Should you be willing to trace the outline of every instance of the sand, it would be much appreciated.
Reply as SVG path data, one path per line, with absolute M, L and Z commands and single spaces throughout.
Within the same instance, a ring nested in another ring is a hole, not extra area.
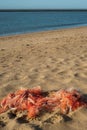
M 80 89 L 87 97 L 87 27 L 79 27 L 81 28 L 65 29 L 50 31 L 19 35 L 11 36 L 0 37 L 0 99 L 1 99 L 8 94 L 8 93 L 13 92 L 21 88 L 31 88 L 39 85 L 45 91 L 57 90 L 61 88 L 65 88 L 74 87 Z M 87 109 L 85 108 L 81 108 L 73 112 L 66 116 L 64 115 L 60 115 L 57 110 L 57 112 L 51 113 L 46 113 L 43 115 L 37 118 L 28 121 L 22 118 L 20 114 L 19 114 L 18 118 L 13 115 L 9 115 L 9 112 L 4 113 L 0 115 L 0 130 L 66 130 L 86 130 L 87 128 Z

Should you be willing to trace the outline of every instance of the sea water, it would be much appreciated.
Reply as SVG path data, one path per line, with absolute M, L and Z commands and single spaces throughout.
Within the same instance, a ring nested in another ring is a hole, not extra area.
M 63 28 L 67 28 L 83 26 L 87 26 L 87 11 L 35 11 L 37 12 L 33 11 L 29 11 L 31 12 L 0 12 L 0 36 L 10 35 L 17 34 L 28 33 L 42 31 L 50 30 L 54 30 Z

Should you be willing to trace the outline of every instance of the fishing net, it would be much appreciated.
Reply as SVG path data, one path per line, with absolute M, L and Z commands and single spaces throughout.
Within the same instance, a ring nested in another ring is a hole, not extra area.
M 54 111 L 58 109 L 59 109 L 62 114 L 66 114 L 79 108 L 80 107 L 87 107 L 87 99 L 85 99 L 84 95 L 80 93 L 77 89 L 61 89 L 57 91 L 45 92 L 41 90 L 41 87 L 35 87 L 31 89 L 22 89 L 15 91 L 17 92 L 11 93 L 9 94 L 0 101 L 0 113 L 3 113 L 9 110 L 10 110 L 14 109 L 16 112 L 19 111 L 25 111 L 26 109 L 28 118 L 33 118 L 37 116 L 40 116 L 40 113 L 44 112 L 42 111 L 50 112 Z

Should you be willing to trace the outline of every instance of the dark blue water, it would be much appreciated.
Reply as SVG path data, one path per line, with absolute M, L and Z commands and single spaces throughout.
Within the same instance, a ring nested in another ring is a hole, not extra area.
M 24 33 L 35 32 L 48 30 L 52 30 L 56 29 L 65 28 L 81 26 L 86 26 L 87 24 L 87 11 L 69 11 L 71 12 L 67 11 L 55 11 L 51 12 L 47 11 L 48 12 L 45 11 L 41 12 L 0 12 L 0 34 L 1 36 L 8 35 L 19 34 Z

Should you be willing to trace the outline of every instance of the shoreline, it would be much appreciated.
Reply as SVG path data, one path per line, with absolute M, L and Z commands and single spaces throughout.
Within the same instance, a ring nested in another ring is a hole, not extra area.
M 29 34 L 24 34 L 12 36 L 0 37 L 0 99 L 1 99 L 8 94 L 16 91 L 19 89 L 23 88 L 28 89 L 34 87 L 41 86 L 42 90 L 48 92 L 54 90 L 58 90 L 62 88 L 75 88 L 82 91 L 86 96 L 87 98 L 87 27 L 80 27 L 78 28 L 73 28 L 50 31 L 41 32 Z M 86 130 L 87 128 L 87 109 L 83 108 L 81 108 L 72 113 L 71 111 L 70 115 L 64 116 L 60 114 L 55 112 L 53 113 L 45 113 L 39 117 L 39 121 L 37 118 L 31 120 L 31 119 L 26 122 L 22 116 L 22 118 L 14 116 L 14 115 L 9 116 L 8 111 L 6 114 L 6 112 L 0 115 L 0 130 L 34 130 L 40 130 L 38 129 L 44 130 L 48 129 L 49 130 L 70 130 Z
M 0 35 L 0 38 L 5 37 L 19 36 L 22 35 L 29 35 L 38 33 L 42 33 L 54 31 L 58 31 L 70 29 L 83 28 L 87 27 L 86 23 L 85 25 L 82 26 L 80 25 L 75 26 L 71 27 L 67 27 L 54 29 L 50 30 L 52 29 L 47 30 L 37 31 L 32 32 L 34 31 L 30 32 L 21 33 L 19 32 L 20 33 L 16 33 L 10 34 Z

